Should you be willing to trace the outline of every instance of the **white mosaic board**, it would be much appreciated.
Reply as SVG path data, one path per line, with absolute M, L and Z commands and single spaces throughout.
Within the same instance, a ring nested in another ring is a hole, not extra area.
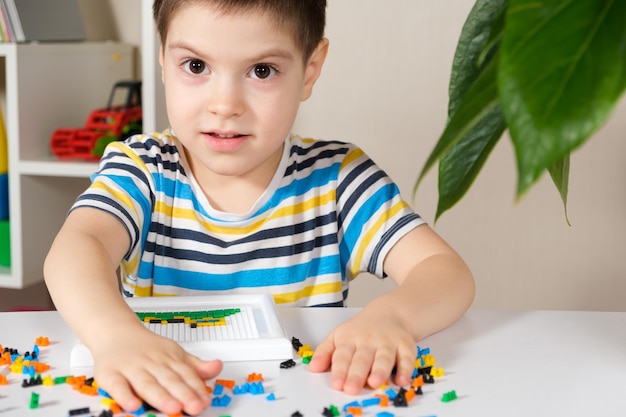
M 292 359 L 293 348 L 282 327 L 271 295 L 219 295 L 217 296 L 139 297 L 126 299 L 127 303 L 138 315 L 148 329 L 158 334 L 178 342 L 186 351 L 203 359 L 220 359 L 225 361 L 276 360 Z M 83 344 L 77 344 L 72 350 L 70 362 L 72 367 L 93 366 L 93 360 L 89 351 Z M 218 317 L 212 318 L 208 316 L 216 312 Z

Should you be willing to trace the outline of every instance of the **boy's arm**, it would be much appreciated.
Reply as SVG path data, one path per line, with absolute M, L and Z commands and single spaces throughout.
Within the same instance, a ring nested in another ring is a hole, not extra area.
M 309 366 L 312 371 L 319 372 L 331 368 L 331 382 L 334 388 L 353 394 L 358 393 L 365 384 L 375 387 L 382 385 L 396 365 L 396 382 L 399 386 L 408 384 L 412 375 L 416 353 L 416 342 L 448 326 L 461 317 L 471 304 L 474 296 L 474 281 L 468 267 L 457 253 L 426 224 L 414 229 L 397 242 L 385 258 L 384 270 L 399 285 L 395 289 L 373 300 L 361 312 L 345 323 L 337 327 L 317 348 Z
M 71 212 L 55 239 L 44 264 L 44 275 L 47 286 L 57 309 L 69 325 L 86 344 L 91 349 L 108 333 L 102 331 L 107 325 L 125 323 L 122 327 L 127 326 L 139 327 L 141 323 L 129 320 L 133 314 L 125 305 L 118 289 L 117 268 L 130 243 L 129 235 L 121 223 L 108 213 L 92 208 L 79 208 Z M 101 314 L 105 310 L 109 314 Z
M 120 221 L 110 214 L 94 208 L 78 208 L 71 212 L 56 238 L 45 261 L 44 270 L 45 281 L 57 309 L 64 319 L 91 351 L 94 357 L 94 375 L 101 387 L 109 392 L 125 409 L 132 411 L 140 406 L 139 396 L 164 412 L 175 413 L 182 409 L 193 414 L 200 412 L 210 401 L 201 378 L 212 378 L 221 368 L 221 364 L 201 361 L 187 354 L 175 343 L 155 335 L 146 329 L 122 298 L 118 285 L 117 269 L 130 244 L 130 239 L 127 231 Z
M 416 340 L 420 340 L 451 325 L 463 315 L 474 301 L 475 286 L 472 274 L 463 259 L 428 225 L 421 225 L 401 239 L 390 251 L 384 261 L 384 270 L 398 285 L 397 289 L 380 297 L 373 306 L 379 308 L 389 308 L 402 317 Z M 415 320 L 415 313 L 426 314 L 425 319 Z

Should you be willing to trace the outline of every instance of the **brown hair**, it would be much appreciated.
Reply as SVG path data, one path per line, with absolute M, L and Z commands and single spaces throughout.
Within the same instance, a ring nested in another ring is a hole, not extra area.
M 243 12 L 264 14 L 265 13 L 274 18 L 278 25 L 291 33 L 296 44 L 301 50 L 306 62 L 324 35 L 326 0 L 154 0 L 153 7 L 153 17 L 162 43 L 165 43 L 169 23 L 177 11 L 188 5 L 204 3 L 213 7 L 222 14 Z

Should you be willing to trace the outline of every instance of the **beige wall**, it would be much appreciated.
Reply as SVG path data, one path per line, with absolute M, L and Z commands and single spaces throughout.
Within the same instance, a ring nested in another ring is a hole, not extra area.
M 626 204 L 626 163 L 626 99 L 622 101 L 611 120 L 587 145 L 573 155 L 571 167 L 569 215 L 572 225 L 567 227 L 558 194 L 547 176 L 517 204 L 514 195 L 516 177 L 513 152 L 507 137 L 503 138 L 471 190 L 461 203 L 444 215 L 434 227 L 462 254 L 474 272 L 478 289 L 475 305 L 481 307 L 604 310 L 626 310 L 626 222 L 623 215 Z M 306 136 L 352 141 L 362 146 L 398 183 L 404 195 L 431 224 L 436 206 L 436 169 L 427 177 L 413 203 L 410 191 L 424 161 L 445 124 L 449 70 L 458 34 L 474 0 L 419 1 L 413 0 L 329 0 L 327 32 L 331 45 L 326 67 L 312 98 L 303 104 L 295 131 Z M 100 39 L 111 37 L 140 46 L 140 0 L 80 0 L 97 8 L 102 27 L 91 26 L 91 37 Z M 364 275 L 355 281 L 351 291 L 350 305 L 362 305 L 376 295 L 393 287 L 393 282 L 382 282 Z
M 572 226 L 567 226 L 558 194 L 547 176 L 517 204 L 514 198 L 516 176 L 512 149 L 508 138 L 503 138 L 474 185 L 463 201 L 442 217 L 435 227 L 464 257 L 474 272 L 478 290 L 475 305 L 482 307 L 607 310 L 626 310 L 626 221 L 623 215 L 626 204 L 626 163 L 626 101 L 622 100 L 620 107 L 607 126 L 582 149 L 573 155 L 571 166 L 569 214 Z M 474 0 L 421 1 L 401 0 L 386 3 L 379 0 L 330 0 L 328 34 L 331 44 L 327 65 L 312 99 L 303 105 L 297 132 L 322 138 L 354 141 L 359 144 L 398 182 L 405 197 L 410 200 L 413 183 L 445 124 L 449 70 L 458 34 Z M 435 169 L 421 187 L 414 203 L 417 210 L 432 224 L 436 203 L 436 173 Z M 363 304 L 379 291 L 391 288 L 391 283 L 379 283 L 362 276 L 354 283 L 352 304 Z

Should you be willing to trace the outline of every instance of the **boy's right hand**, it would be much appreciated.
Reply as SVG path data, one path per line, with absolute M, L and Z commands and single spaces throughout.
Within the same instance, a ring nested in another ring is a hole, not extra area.
M 157 335 L 146 329 L 120 295 L 118 270 L 125 254 L 129 251 L 131 240 L 125 225 L 109 213 L 95 208 L 82 207 L 72 210 L 52 245 L 44 266 L 44 275 L 48 289 L 60 314 L 90 350 L 94 359 L 94 376 L 97 383 L 115 399 L 124 410 L 135 411 L 142 405 L 142 400 L 165 413 L 174 414 L 183 410 L 190 414 L 198 414 L 210 404 L 210 398 L 206 390 L 204 381 L 217 375 L 222 369 L 221 361 L 203 361 L 186 353 L 177 343 Z
M 126 411 L 135 411 L 145 402 L 166 414 L 175 414 L 183 411 L 194 416 L 211 404 L 211 398 L 206 389 L 205 380 L 213 378 L 221 372 L 222 362 L 218 360 L 204 361 L 186 352 L 175 342 L 157 335 L 147 330 L 135 331 L 125 336 L 115 332 L 115 341 L 101 343 L 92 350 L 94 361 L 94 377 L 100 387 L 108 393 Z

